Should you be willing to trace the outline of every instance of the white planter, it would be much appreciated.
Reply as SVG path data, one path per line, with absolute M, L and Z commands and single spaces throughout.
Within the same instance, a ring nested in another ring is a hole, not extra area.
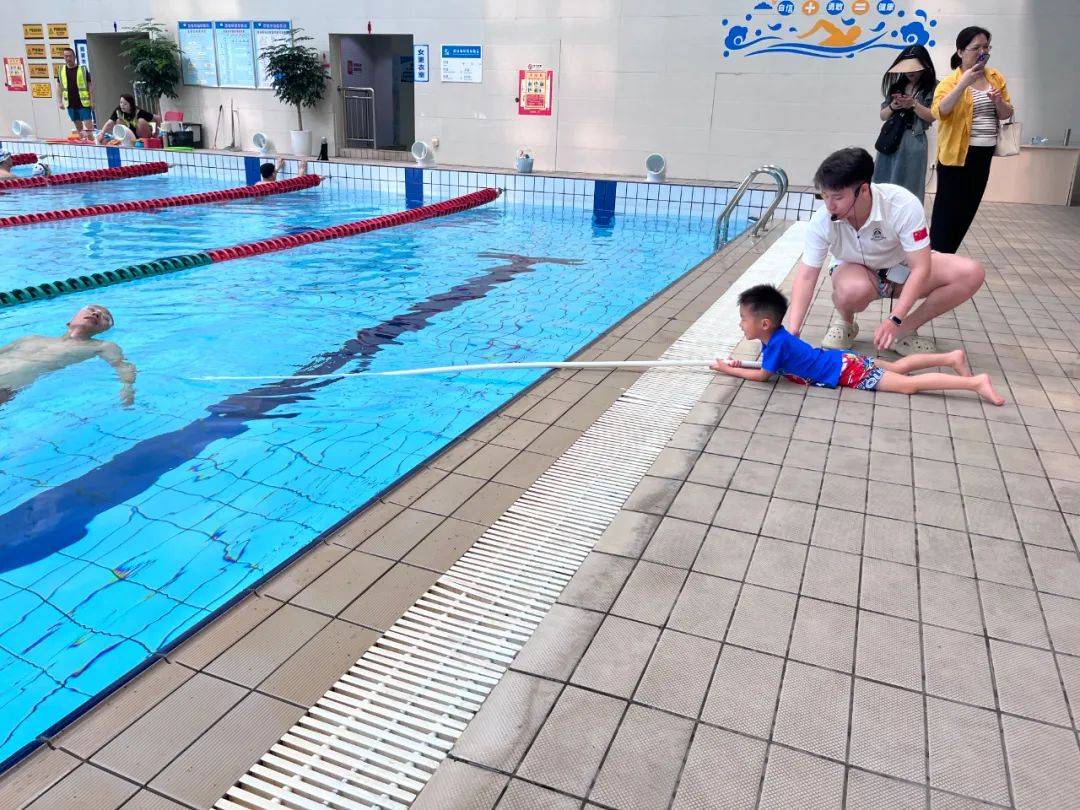
M 522 157 L 516 158 L 516 170 L 520 173 L 532 173 L 533 169 L 533 163 L 534 159 L 531 157 L 526 158 Z
M 312 153 L 312 135 L 310 131 L 306 130 L 290 130 L 292 153 L 299 156 L 309 157 Z

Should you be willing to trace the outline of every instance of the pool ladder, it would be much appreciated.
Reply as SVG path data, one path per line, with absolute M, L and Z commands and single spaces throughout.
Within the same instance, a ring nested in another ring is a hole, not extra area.
M 789 185 L 788 176 L 782 168 L 771 164 L 766 164 L 750 172 L 739 186 L 717 219 L 714 250 L 718 250 L 728 240 L 731 216 L 742 197 L 756 177 L 763 174 L 770 176 L 776 183 L 777 188 L 775 197 L 763 215 L 757 219 L 752 231 L 752 236 L 757 237 L 764 233 L 777 208 L 787 193 Z

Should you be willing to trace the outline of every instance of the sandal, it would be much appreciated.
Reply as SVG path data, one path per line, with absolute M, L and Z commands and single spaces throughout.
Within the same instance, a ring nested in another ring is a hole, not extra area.
M 820 345 L 824 348 L 845 350 L 849 349 L 853 346 L 855 338 L 859 332 L 859 325 L 854 321 L 850 324 L 838 323 L 830 327 L 822 340 Z
M 916 334 L 910 334 L 902 337 L 893 343 L 891 349 L 901 356 L 907 356 L 915 354 L 924 354 L 937 353 L 938 349 L 935 343 L 932 339 L 920 336 Z

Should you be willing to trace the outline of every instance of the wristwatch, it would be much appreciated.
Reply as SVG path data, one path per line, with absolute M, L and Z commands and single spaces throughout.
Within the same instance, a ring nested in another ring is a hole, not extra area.
M 889 314 L 889 320 L 897 326 L 902 325 L 902 319 L 893 314 Z

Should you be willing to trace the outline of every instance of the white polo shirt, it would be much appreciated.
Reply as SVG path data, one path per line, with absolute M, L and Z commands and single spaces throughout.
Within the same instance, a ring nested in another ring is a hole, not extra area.
M 845 218 L 834 221 L 824 205 L 813 214 L 805 238 L 803 260 L 810 266 L 820 268 L 829 252 L 839 261 L 863 265 L 872 270 L 887 269 L 906 262 L 906 253 L 926 248 L 930 243 L 923 205 L 914 194 L 900 185 L 872 183 L 870 187 L 872 198 L 872 209 L 866 222 L 857 232 Z

